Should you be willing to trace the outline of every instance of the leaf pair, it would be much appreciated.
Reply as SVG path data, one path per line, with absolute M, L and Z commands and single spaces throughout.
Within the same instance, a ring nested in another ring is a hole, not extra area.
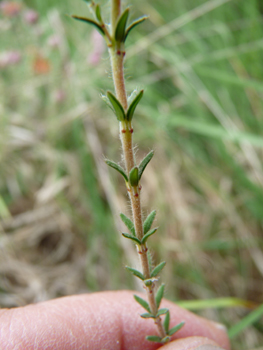
M 128 177 L 124 169 L 118 164 L 113 161 L 107 159 L 105 160 L 106 164 L 118 171 L 124 178 L 124 179 L 127 184 L 129 182 L 131 186 L 137 186 L 145 169 L 147 165 L 153 157 L 154 153 L 155 152 L 151 151 L 146 156 L 141 162 L 140 165 L 135 167 L 130 171 L 129 178 Z M 148 232 L 154 219 L 155 215 L 155 213 L 151 222 L 151 218 L 145 220 L 147 221 L 146 226 L 144 229 L 144 233 Z M 149 215 L 153 215 L 153 211 L 152 213 Z
M 116 97 L 116 96 L 109 91 L 107 91 L 107 96 L 111 106 L 116 116 L 119 121 L 126 121 L 131 122 L 136 108 L 141 99 L 143 95 L 143 90 L 141 90 L 135 97 L 129 106 L 129 107 L 126 113 L 122 105 Z
M 120 43 L 124 43 L 127 37 L 131 30 L 139 24 L 141 23 L 148 18 L 147 16 L 143 16 L 137 19 L 129 25 L 127 29 L 126 28 L 130 10 L 128 7 L 121 15 L 116 26 L 115 34 L 115 38 L 116 42 Z

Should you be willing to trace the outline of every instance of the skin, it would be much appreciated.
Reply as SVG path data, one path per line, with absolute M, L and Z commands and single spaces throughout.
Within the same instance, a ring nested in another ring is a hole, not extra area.
M 145 311 L 134 299 L 132 291 L 117 291 L 115 292 L 104 292 L 66 297 L 23 307 L 0 310 L 0 339 L 1 349 L 10 350 L 37 350 L 79 350 L 83 349 L 102 350 L 153 350 L 157 349 L 168 350 L 193 350 L 203 345 L 209 345 L 219 346 L 226 350 L 230 350 L 229 341 L 223 326 L 199 317 L 185 310 L 166 300 L 162 301 L 161 307 L 169 307 L 171 315 L 170 328 L 183 320 L 186 322 L 185 326 L 172 337 L 173 341 L 163 346 L 145 340 L 145 335 L 156 335 L 156 328 L 152 319 L 143 319 L 138 315 Z

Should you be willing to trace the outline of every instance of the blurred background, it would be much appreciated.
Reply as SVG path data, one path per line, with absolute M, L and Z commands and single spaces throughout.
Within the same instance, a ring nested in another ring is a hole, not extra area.
M 168 262 L 161 279 L 166 283 L 166 297 L 187 307 L 203 316 L 225 324 L 230 330 L 233 347 L 240 350 L 262 349 L 263 339 L 262 303 L 263 299 L 263 170 L 263 107 L 263 5 L 261 0 L 200 0 L 144 1 L 134 0 L 126 4 L 131 6 L 131 20 L 148 13 L 150 19 L 134 29 L 127 41 L 126 72 L 128 93 L 144 87 L 145 93 L 134 120 L 134 138 L 138 163 L 150 149 L 155 149 L 155 156 L 146 171 L 147 182 L 142 178 L 144 215 L 157 208 L 156 224 L 160 228 L 149 242 L 154 263 Z M 100 97 L 109 89 L 113 91 L 108 53 L 101 37 L 91 26 L 70 19 L 69 14 L 92 16 L 83 1 L 61 0 L 0 1 L 0 218 L 0 307 L 13 307 L 78 293 L 120 289 L 142 289 L 125 269 L 125 265 L 139 267 L 134 246 L 121 237 L 120 211 L 130 215 L 125 187 L 117 172 L 104 166 L 104 157 L 121 162 L 120 145 L 116 118 Z M 109 1 L 100 0 L 105 18 L 109 17 Z

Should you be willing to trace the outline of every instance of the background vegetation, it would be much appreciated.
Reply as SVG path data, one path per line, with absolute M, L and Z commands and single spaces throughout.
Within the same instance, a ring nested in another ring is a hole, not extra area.
M 157 263 L 163 259 L 168 262 L 162 277 L 166 285 L 166 296 L 172 300 L 191 300 L 187 306 L 204 316 L 228 325 L 234 349 L 262 349 L 263 339 L 262 303 L 263 278 L 263 238 L 262 234 L 263 182 L 262 161 L 263 151 L 263 60 L 263 7 L 260 0 L 204 0 L 142 1 L 134 0 L 131 5 L 134 17 L 149 13 L 149 20 L 133 32 L 129 39 L 126 66 L 128 89 L 145 88 L 145 94 L 134 122 L 135 142 L 139 145 L 138 160 L 153 147 L 155 155 L 147 170 L 150 181 L 143 184 L 145 215 L 157 207 L 158 234 L 152 239 L 153 260 Z M 80 1 L 27 0 L 20 2 L 0 2 L 0 131 L 0 194 L 1 231 L 0 236 L 0 306 L 13 307 L 69 294 L 113 289 L 140 288 L 123 267 L 127 264 L 136 267 L 137 260 L 133 245 L 121 238 L 121 225 L 118 214 L 127 204 L 125 189 L 117 173 L 106 168 L 102 156 L 121 161 L 117 125 L 113 115 L 99 96 L 112 87 L 107 50 L 91 28 L 70 19 L 67 14 L 89 14 L 85 4 Z M 108 1 L 101 1 L 104 11 L 108 11 Z

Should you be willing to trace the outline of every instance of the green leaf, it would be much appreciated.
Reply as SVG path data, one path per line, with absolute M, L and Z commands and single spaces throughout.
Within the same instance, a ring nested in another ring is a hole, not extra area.
M 170 336 L 167 336 L 161 339 L 163 340 L 161 342 L 164 344 L 170 341 Z
M 107 96 L 111 104 L 116 115 L 118 120 L 120 121 L 124 121 L 125 119 L 125 112 L 121 104 L 115 96 L 109 91 L 107 91 Z
M 97 19 L 100 23 L 104 22 L 102 21 L 101 12 L 100 5 L 98 4 L 96 4 L 95 13 Z
M 129 8 L 127 8 L 121 15 L 118 21 L 115 32 L 115 40 L 118 42 L 124 42 L 125 40 L 125 36 L 126 26 L 129 14 Z
M 128 266 L 124 267 L 131 272 L 134 274 L 132 275 L 134 275 L 142 280 L 145 280 L 145 278 L 143 274 L 139 271 L 135 269 Z
M 141 243 L 144 244 L 145 244 L 148 238 L 156 232 L 158 228 L 153 228 L 155 229 L 150 230 L 147 234 L 143 236 Z
M 153 280 L 151 278 L 149 279 L 145 279 L 144 282 L 145 286 L 149 287 L 150 286 L 153 284 Z
M 156 315 L 156 317 L 166 314 L 168 313 L 166 312 L 170 311 L 166 308 L 161 308 L 163 309 L 159 309 Z
M 151 212 L 147 217 L 144 222 L 143 226 L 144 234 L 145 234 L 149 231 L 154 220 L 156 215 L 156 210 L 155 210 Z
M 184 321 L 180 323 L 174 327 L 169 330 L 168 335 L 171 336 L 178 331 L 184 326 L 185 322 Z
M 133 223 L 125 214 L 121 213 L 120 216 L 121 219 L 126 226 L 132 234 L 132 235 L 136 237 L 134 225 Z
M 100 24 L 93 20 L 85 17 L 75 16 L 77 15 L 72 15 L 71 17 L 77 20 L 85 22 L 94 26 L 95 26 L 95 27 L 104 37 L 104 31 Z
M 143 299 L 136 295 L 134 295 L 135 300 L 145 309 L 151 314 L 151 310 L 149 304 Z
M 166 334 L 168 334 L 169 330 L 170 318 L 170 313 L 168 309 L 168 313 L 167 311 L 163 324 Z
M 143 173 L 143 172 L 148 164 L 152 158 L 154 154 L 154 151 L 150 151 L 152 152 L 149 152 L 146 156 L 141 162 L 139 166 L 139 180 L 140 180 Z
M 131 103 L 129 107 L 127 112 L 126 117 L 128 121 L 132 121 L 132 120 L 135 110 L 143 95 L 144 90 L 141 90 L 136 96 Z
M 132 187 L 137 186 L 138 186 L 139 180 L 138 176 L 139 170 L 137 166 L 136 166 L 132 168 L 129 174 L 129 180 L 130 184 Z
M 137 244 L 141 245 L 141 241 L 137 238 L 132 235 L 126 233 L 122 233 L 122 235 L 126 238 L 130 239 L 136 242 L 136 244 Z
M 146 313 L 139 315 L 143 318 L 155 318 L 155 316 L 150 313 Z
M 157 308 L 159 308 L 161 301 L 163 297 L 165 285 L 163 283 L 158 289 L 155 297 L 156 301 Z
M 126 40 L 128 35 L 132 29 L 147 19 L 148 19 L 148 16 L 143 16 L 138 18 L 130 24 L 127 29 L 125 35 L 125 40 Z
M 155 342 L 162 343 L 162 338 L 158 336 L 146 336 L 146 339 L 149 341 Z
M 113 168 L 119 172 L 124 178 L 126 182 L 128 182 L 128 178 L 123 168 L 119 165 L 113 161 L 106 159 L 105 161 L 107 165 Z
M 151 273 L 151 277 L 153 277 L 157 276 L 162 269 L 163 269 L 166 264 L 165 260 L 164 262 L 162 262 L 155 267 Z

